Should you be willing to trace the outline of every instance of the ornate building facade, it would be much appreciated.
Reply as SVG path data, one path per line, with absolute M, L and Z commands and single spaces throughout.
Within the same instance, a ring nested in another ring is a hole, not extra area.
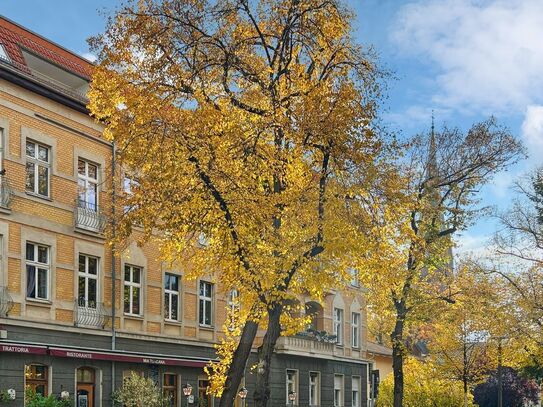
M 214 351 L 233 293 L 224 292 L 219 280 L 211 276 L 194 281 L 184 280 L 182 265 L 172 270 L 158 259 L 156 247 L 151 244 L 140 247 L 133 242 L 119 255 L 115 255 L 104 234 L 104 228 L 112 210 L 112 195 L 118 186 L 112 184 L 111 170 L 115 167 L 113 146 L 102 137 L 102 128 L 88 115 L 86 95 L 93 65 L 81 57 L 2 16 L 0 24 L 0 390 L 15 389 L 16 398 L 13 405 L 22 406 L 26 388 L 46 395 L 68 392 L 78 406 L 110 406 L 112 393 L 131 371 L 153 378 L 172 398 L 172 405 L 212 406 L 215 402 L 206 389 L 208 383 L 203 368 L 215 355 Z M 272 406 L 290 404 L 287 393 L 295 392 L 294 406 L 367 406 L 370 401 L 370 378 L 379 358 L 387 358 L 387 351 L 367 343 L 365 294 L 354 279 L 351 287 L 341 292 L 330 293 L 322 304 L 308 302 L 305 307 L 314 317 L 311 329 L 298 336 L 280 338 L 273 364 Z M 194 398 L 185 399 L 181 386 L 192 384 Z M 244 380 L 250 394 L 254 379 L 249 368 Z

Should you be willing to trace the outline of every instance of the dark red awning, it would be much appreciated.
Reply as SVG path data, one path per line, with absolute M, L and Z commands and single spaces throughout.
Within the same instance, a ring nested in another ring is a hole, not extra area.
M 52 356 L 91 360 L 99 360 L 138 363 L 157 365 L 193 367 L 201 368 L 207 365 L 208 361 L 202 359 L 200 360 L 188 358 L 180 358 L 161 355 L 149 355 L 118 351 L 108 351 L 68 348 L 26 344 L 20 343 L 10 343 L 2 342 L 0 345 L 0 352 L 5 352 L 29 354 L 39 354 L 43 355 L 48 354 Z

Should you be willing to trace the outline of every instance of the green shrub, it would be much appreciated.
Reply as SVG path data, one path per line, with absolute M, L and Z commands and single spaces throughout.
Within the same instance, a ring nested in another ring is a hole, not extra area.
M 56 396 L 52 395 L 45 397 L 40 394 L 36 394 L 33 390 L 27 389 L 25 392 L 25 407 L 74 407 L 74 401 L 69 399 L 62 400 L 58 400 Z
M 121 389 L 114 393 L 113 397 L 115 401 L 127 407 L 162 407 L 169 406 L 169 398 L 163 396 L 162 391 L 156 385 L 152 379 L 143 377 L 133 372 L 131 372 L 130 376 L 124 379 L 123 385 Z

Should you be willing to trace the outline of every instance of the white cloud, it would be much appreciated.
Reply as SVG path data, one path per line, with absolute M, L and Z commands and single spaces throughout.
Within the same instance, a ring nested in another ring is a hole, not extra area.
M 466 256 L 478 258 L 488 258 L 493 254 L 492 250 L 489 246 L 490 240 L 489 236 L 473 234 L 469 232 L 465 232 L 455 237 L 456 248 L 454 250 L 455 255 L 461 258 Z
M 543 105 L 531 105 L 527 107 L 524 120 L 521 129 L 521 133 L 531 159 L 540 163 L 543 156 Z
M 391 37 L 401 53 L 411 56 L 429 58 L 438 72 L 436 90 L 432 101 L 441 106 L 463 111 L 475 111 L 487 114 L 503 112 L 507 110 L 522 111 L 529 104 L 537 103 L 543 96 L 543 0 L 417 0 L 400 8 Z
M 81 56 L 91 62 L 95 62 L 97 59 L 96 55 L 93 54 L 89 52 L 84 52 L 86 53 L 81 54 Z

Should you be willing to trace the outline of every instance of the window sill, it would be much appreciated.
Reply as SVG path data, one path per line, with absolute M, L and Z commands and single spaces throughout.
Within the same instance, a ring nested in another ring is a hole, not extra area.
M 125 313 L 127 312 L 123 313 L 123 314 L 125 318 L 129 318 L 133 319 L 142 320 L 144 319 L 144 316 L 140 314 L 135 314 Z
M 207 325 L 199 324 L 199 328 L 203 330 L 213 331 L 214 330 L 214 326 L 212 325 Z
M 43 299 L 29 298 L 27 296 L 26 301 L 27 303 L 38 306 L 50 308 L 52 304 L 52 301 Z
M 165 319 L 164 322 L 166 324 L 171 325 L 180 326 L 182 325 L 182 321 L 178 320 Z
M 44 196 L 39 194 L 27 191 L 25 191 L 26 195 L 31 196 L 29 197 L 37 198 L 51 202 L 54 200 L 52 198 L 48 196 Z

